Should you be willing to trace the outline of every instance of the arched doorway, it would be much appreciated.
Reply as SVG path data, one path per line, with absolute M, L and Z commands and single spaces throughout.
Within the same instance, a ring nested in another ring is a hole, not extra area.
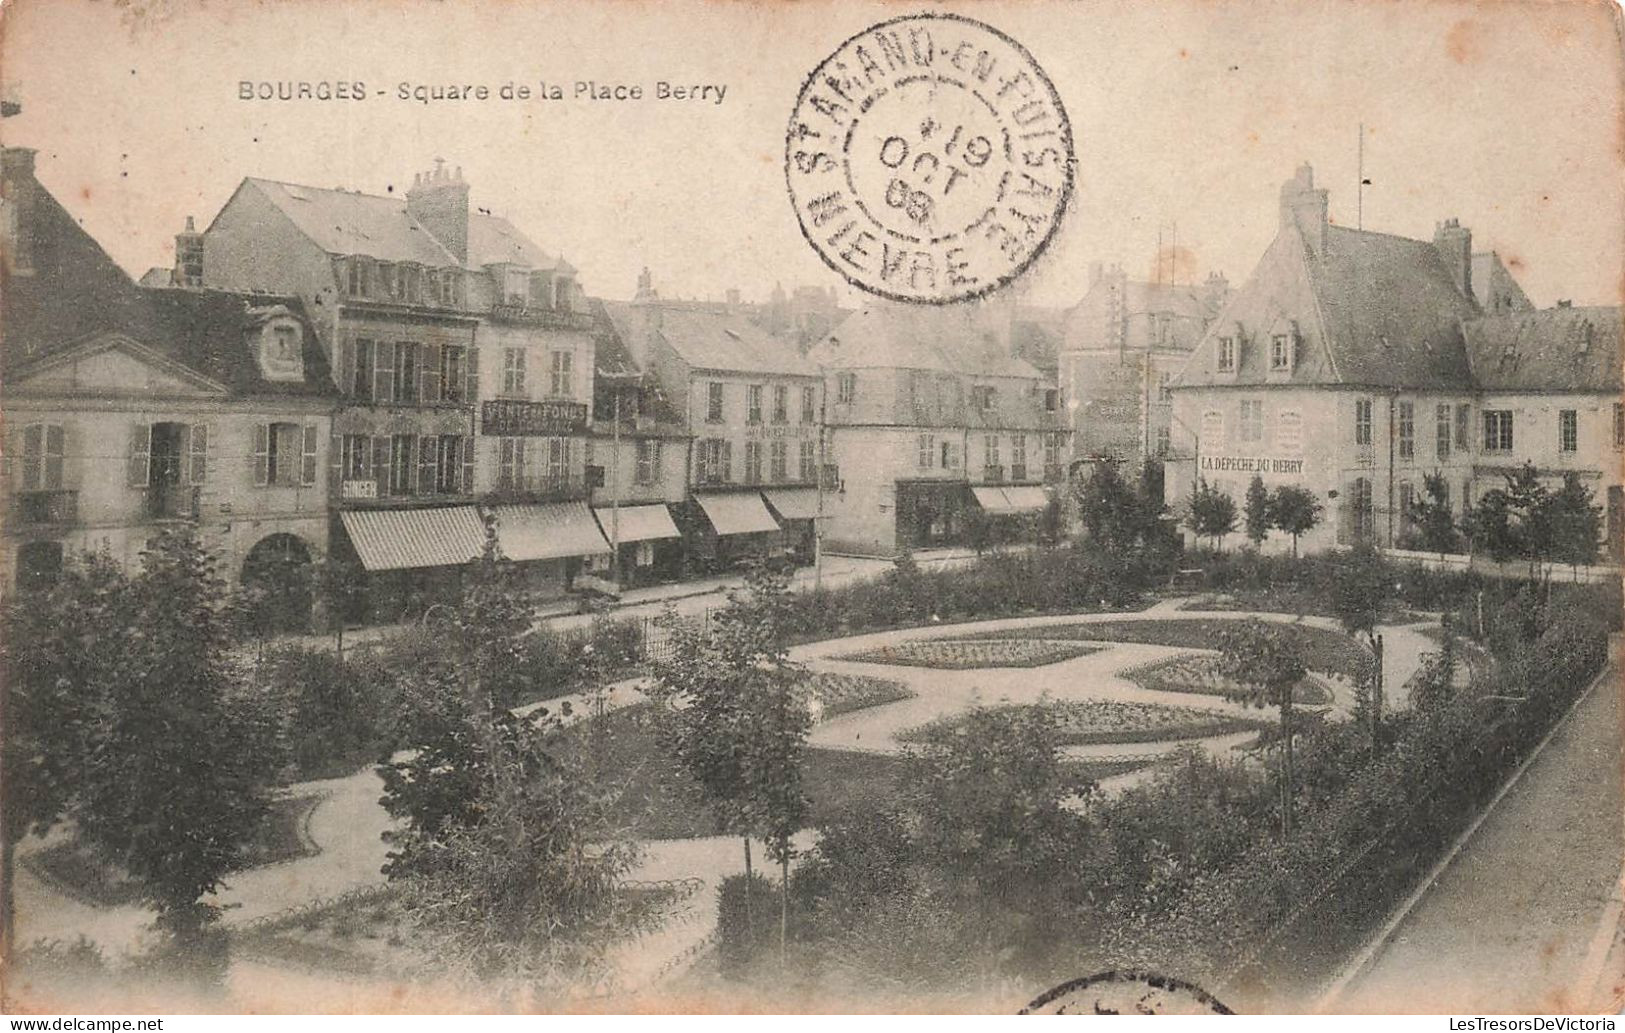
M 301 538 L 288 532 L 270 535 L 256 543 L 245 558 L 241 574 L 241 584 L 245 599 L 245 609 L 256 633 L 263 636 L 277 633 L 309 631 L 314 589 L 314 569 L 309 548 Z

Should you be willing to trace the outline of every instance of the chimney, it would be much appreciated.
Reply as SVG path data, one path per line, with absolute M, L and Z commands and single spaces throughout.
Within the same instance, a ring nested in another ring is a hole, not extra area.
M 193 217 L 188 215 L 184 231 L 175 235 L 175 263 L 171 282 L 178 287 L 202 287 L 204 282 L 204 237 L 196 231 Z
M 406 194 L 408 213 L 419 222 L 444 246 L 462 262 L 468 261 L 469 209 L 469 188 L 459 167 L 454 173 L 448 171 L 442 159 L 436 158 L 433 171 L 415 175 L 413 185 Z
M 4 232 L 3 258 L 6 270 L 16 275 L 33 272 L 33 225 L 36 194 L 41 190 L 35 177 L 35 150 L 26 148 L 0 148 L 0 195 L 14 217 L 0 222 L 0 231 Z
M 1328 219 L 1328 192 L 1325 188 L 1315 189 L 1312 168 L 1307 162 L 1298 167 L 1295 177 L 1283 184 L 1280 194 L 1280 212 L 1281 228 L 1296 227 L 1313 254 L 1319 257 L 1325 254 Z
M 1449 218 L 1436 225 L 1434 244 L 1449 271 L 1458 290 L 1469 300 L 1473 298 L 1471 281 L 1472 243 L 1470 230 L 1459 225 L 1458 218 Z

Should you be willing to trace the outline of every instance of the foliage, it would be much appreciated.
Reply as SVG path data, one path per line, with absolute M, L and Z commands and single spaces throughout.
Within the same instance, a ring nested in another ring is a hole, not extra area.
M 742 874 L 730 875 L 723 880 L 718 890 L 717 949 L 719 966 L 722 976 L 731 978 L 747 970 L 764 955 L 770 944 L 776 939 L 777 925 L 765 907 L 752 905 L 772 900 L 776 888 L 763 876 L 754 873 L 748 877 Z
M 1414 531 L 1407 537 L 1406 546 L 1444 554 L 1458 551 L 1463 537 L 1457 528 L 1451 506 L 1449 485 L 1442 473 L 1424 474 L 1422 494 L 1414 502 L 1413 511 Z
M 1244 525 L 1246 537 L 1252 542 L 1255 548 L 1261 546 L 1273 524 L 1271 509 L 1271 497 L 1260 476 L 1255 474 L 1246 492 L 1244 503 Z
M 1291 834 L 1295 788 L 1293 781 L 1293 741 L 1296 730 L 1291 709 L 1295 689 L 1308 672 L 1300 653 L 1286 636 L 1261 620 L 1248 619 L 1220 633 L 1220 670 L 1238 687 L 1237 700 L 1257 706 L 1279 707 L 1282 756 L 1280 776 L 1282 805 L 1281 814 L 1283 840 Z
M 287 751 L 300 779 L 325 778 L 348 774 L 388 752 L 395 713 L 400 712 L 393 677 L 378 665 L 353 658 L 346 662 L 329 650 L 290 644 L 271 648 L 262 662 L 260 676 L 277 702 Z
M 1145 477 L 1137 489 L 1124 482 L 1117 462 L 1103 459 L 1094 462 L 1090 476 L 1078 486 L 1078 512 L 1090 541 L 1109 549 L 1130 549 L 1155 540 L 1163 514 L 1160 491 L 1151 477 Z
M 1359 543 L 1334 561 L 1330 598 L 1331 609 L 1344 628 L 1351 633 L 1363 633 L 1374 646 L 1376 625 L 1382 618 L 1393 584 L 1388 565 L 1379 552 L 1368 543 Z
M 1553 539 L 1552 554 L 1555 560 L 1573 565 L 1588 565 L 1596 561 L 1603 527 L 1602 510 L 1594 502 L 1594 495 L 1575 471 L 1566 471 L 1561 488 L 1550 496 L 1550 525 Z
M 1311 491 L 1296 485 L 1283 485 L 1275 489 L 1270 498 L 1269 511 L 1272 524 L 1293 538 L 1293 557 L 1297 555 L 1299 537 L 1311 530 L 1319 523 L 1323 508 Z
M 1237 529 L 1237 512 L 1234 500 L 1226 493 L 1210 485 L 1204 480 L 1197 485 L 1188 500 L 1185 522 L 1195 536 L 1212 539 L 1215 549 L 1219 547 L 1224 537 Z

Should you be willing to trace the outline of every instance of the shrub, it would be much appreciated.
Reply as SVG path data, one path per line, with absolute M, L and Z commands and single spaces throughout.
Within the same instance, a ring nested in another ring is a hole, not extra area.
M 718 890 L 718 957 L 721 974 L 727 978 L 736 978 L 749 971 L 756 959 L 776 953 L 778 934 L 778 887 L 759 873 L 752 873 L 749 879 L 743 874 L 731 875 L 724 879 Z
M 392 679 L 371 660 L 342 661 L 330 650 L 287 645 L 271 649 L 264 662 L 264 676 L 283 709 L 283 733 L 288 755 L 301 779 L 327 778 L 348 774 L 377 759 L 389 748 L 396 700 Z

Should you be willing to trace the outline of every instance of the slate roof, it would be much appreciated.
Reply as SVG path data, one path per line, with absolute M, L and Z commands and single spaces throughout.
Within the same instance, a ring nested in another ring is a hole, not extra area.
M 1467 347 L 1475 382 L 1484 390 L 1620 393 L 1622 386 L 1621 363 L 1621 310 L 1617 307 L 1561 307 L 1550 309 L 1474 319 L 1464 325 Z
M 820 375 L 817 366 L 799 354 L 793 342 L 774 336 L 741 315 L 710 306 L 654 302 L 659 314 L 658 337 L 692 368 L 718 371 L 816 377 Z M 624 338 L 632 333 L 632 304 L 612 301 L 605 306 L 612 323 Z
M 846 318 L 809 352 L 809 359 L 834 368 L 899 368 L 950 372 L 964 375 L 1042 379 L 1042 374 L 1031 363 L 1011 355 L 1000 337 L 994 315 L 976 306 L 908 306 L 877 302 Z
M 476 270 L 491 264 L 507 262 L 523 264 L 539 270 L 575 271 L 569 264 L 553 257 L 523 235 L 507 219 L 471 209 L 469 219 L 468 262 L 462 263 L 408 211 L 405 199 L 334 189 L 319 188 L 251 177 L 244 182 L 253 184 L 311 240 L 324 251 L 337 255 L 358 254 L 389 262 L 413 262 L 432 267 L 460 266 Z

